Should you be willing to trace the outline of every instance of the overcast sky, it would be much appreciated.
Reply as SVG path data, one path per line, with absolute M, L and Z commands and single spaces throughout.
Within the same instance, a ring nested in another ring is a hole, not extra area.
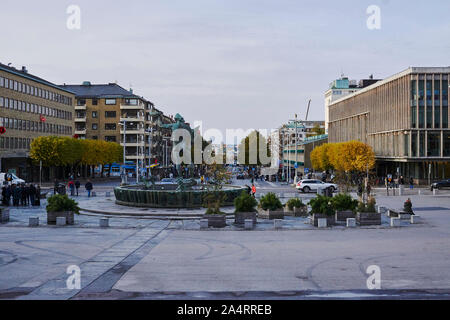
M 187 121 L 203 120 L 204 128 L 245 128 L 275 128 L 298 113 L 300 118 L 304 118 L 308 99 L 312 99 L 309 120 L 324 120 L 324 94 L 329 84 L 343 72 L 352 79 L 367 78 L 371 73 L 377 78 L 383 78 L 401 71 L 411 66 L 450 66 L 450 1 L 370 0 L 312 1 L 290 0 L 146 0 L 110 1 L 97 0 L 47 1 L 2 0 L 0 4 L 0 63 L 11 63 L 16 67 L 27 66 L 30 72 L 55 83 L 79 84 L 86 80 L 96 83 L 117 82 L 127 89 L 132 85 L 135 93 L 148 99 L 167 114 L 181 113 Z M 66 26 L 68 5 L 79 5 L 81 12 L 81 30 L 69 30 Z M 368 16 L 366 10 L 369 5 L 378 5 L 381 10 L 381 30 L 368 30 L 366 23 Z

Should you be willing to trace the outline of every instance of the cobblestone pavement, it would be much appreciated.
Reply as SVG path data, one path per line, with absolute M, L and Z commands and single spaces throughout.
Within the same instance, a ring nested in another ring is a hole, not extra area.
M 447 299 L 450 289 L 450 197 L 443 192 L 437 195 L 387 197 L 379 193 L 377 203 L 392 208 L 400 208 L 407 197 L 412 198 L 414 209 L 423 219 L 423 224 L 411 225 L 405 220 L 400 228 L 389 228 L 387 217 L 383 217 L 383 226 L 351 229 L 339 226 L 322 230 L 312 228 L 305 218 L 286 217 L 282 231 L 275 231 L 271 221 L 260 220 L 255 230 L 247 231 L 232 225 L 232 219 L 226 229 L 200 231 L 199 219 L 174 220 L 110 217 L 110 228 L 99 228 L 99 215 L 78 215 L 74 226 L 59 227 L 46 225 L 45 200 L 40 208 L 11 209 L 11 222 L 0 226 L 0 298 L 31 299 L 45 299 L 134 298 L 138 299 L 191 298 L 265 298 L 300 299 L 333 297 L 350 298 L 416 297 L 423 298 L 431 296 Z M 367 291 L 366 281 L 368 276 L 365 271 L 369 265 L 379 265 L 381 272 L 381 291 Z M 67 290 L 66 280 L 69 276 L 66 271 L 71 264 L 81 268 L 81 289 Z M 78 197 L 80 204 L 110 210 L 114 202 L 100 195 L 95 198 Z M 41 225 L 35 228 L 28 227 L 29 216 L 39 216 Z

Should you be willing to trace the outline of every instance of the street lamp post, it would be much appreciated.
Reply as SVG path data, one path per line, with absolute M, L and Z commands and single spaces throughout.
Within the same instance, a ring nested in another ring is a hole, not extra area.
M 151 175 L 151 156 L 152 140 L 153 128 L 150 128 L 145 131 L 149 133 L 148 141 L 149 147 L 148 156 L 149 174 L 149 178 Z
M 125 166 L 126 162 L 126 123 L 127 123 L 126 119 L 124 119 L 118 123 L 119 125 L 123 126 L 123 158 L 122 177 L 122 184 L 126 184 L 127 182 L 127 178 Z
M 298 172 L 297 168 L 298 164 L 298 141 L 297 124 L 297 114 L 295 114 L 295 162 L 294 169 L 295 174 L 294 183 L 297 183 L 298 176 Z

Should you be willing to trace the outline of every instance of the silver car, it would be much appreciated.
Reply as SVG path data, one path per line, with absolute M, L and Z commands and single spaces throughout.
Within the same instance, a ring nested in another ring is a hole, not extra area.
M 326 183 L 322 181 L 318 180 L 310 179 L 306 179 L 298 182 L 296 186 L 296 189 L 302 192 L 308 193 L 308 192 L 312 191 L 317 192 L 318 189 L 325 189 L 330 188 L 332 192 L 335 192 L 338 188 L 339 187 L 335 184 L 331 183 Z

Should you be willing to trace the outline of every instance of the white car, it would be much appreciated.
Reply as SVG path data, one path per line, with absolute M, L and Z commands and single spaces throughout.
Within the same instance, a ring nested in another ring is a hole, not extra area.
M 307 179 L 306 180 L 302 180 L 297 183 L 296 188 L 298 190 L 302 192 L 309 193 L 307 192 L 313 191 L 317 192 L 318 189 L 322 189 L 331 188 L 332 192 L 335 192 L 338 188 L 339 187 L 335 184 L 322 182 L 321 180 Z
M 0 186 L 2 186 L 6 180 L 12 184 L 20 184 L 25 183 L 25 180 L 18 178 L 15 174 L 11 173 L 0 173 Z

